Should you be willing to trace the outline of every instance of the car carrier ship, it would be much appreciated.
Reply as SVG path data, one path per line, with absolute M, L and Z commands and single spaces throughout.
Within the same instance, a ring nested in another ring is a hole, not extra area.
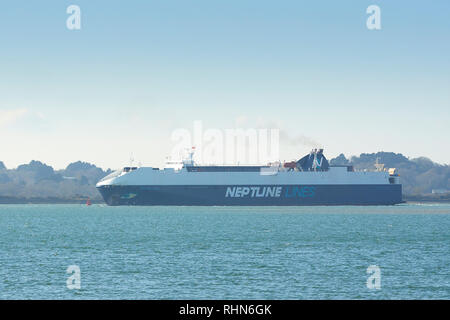
M 357 171 L 350 165 L 330 165 L 323 153 L 323 149 L 315 149 L 297 161 L 281 163 L 274 163 L 262 166 L 243 166 L 239 165 L 227 166 L 216 165 L 212 166 L 198 165 L 193 161 L 193 150 L 185 160 L 172 163 L 163 169 L 148 167 L 125 167 L 107 176 L 98 182 L 96 186 L 108 205 L 169 205 L 192 206 L 300 206 L 323 205 L 394 205 L 402 202 L 402 189 L 395 168 L 387 169 L 377 161 L 375 171 Z

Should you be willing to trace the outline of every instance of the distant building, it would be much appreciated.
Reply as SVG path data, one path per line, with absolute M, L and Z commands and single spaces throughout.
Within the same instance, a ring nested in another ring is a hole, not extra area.
M 450 190 L 442 189 L 432 189 L 432 194 L 445 194 L 450 193 Z

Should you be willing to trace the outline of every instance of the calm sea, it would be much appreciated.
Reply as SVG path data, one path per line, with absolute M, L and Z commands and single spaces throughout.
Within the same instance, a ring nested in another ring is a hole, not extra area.
M 406 204 L 386 207 L 250 207 L 110 207 L 99 205 L 0 205 L 0 299 L 450 299 L 450 204 Z M 80 273 L 67 273 L 68 266 L 79 266 Z M 69 289 L 66 282 L 70 276 L 69 287 L 80 285 L 80 289 Z

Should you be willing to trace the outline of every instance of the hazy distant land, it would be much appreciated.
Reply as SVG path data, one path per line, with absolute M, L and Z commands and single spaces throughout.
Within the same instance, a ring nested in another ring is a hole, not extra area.
M 0 160 L 0 203 L 84 203 L 88 197 L 95 203 L 104 203 L 95 186 L 100 179 L 113 171 L 109 169 L 105 170 L 89 163 L 78 161 L 70 164 L 63 170 L 56 170 L 42 162 L 33 160 L 28 164 L 24 164 L 14 169 L 8 169 Z M 403 187 L 404 200 L 411 201 L 450 201 L 450 166 L 438 164 L 425 157 L 409 159 L 401 154 L 389 152 L 377 152 L 379 153 L 363 154 L 348 159 L 342 154 L 330 160 L 330 164 L 352 164 L 356 170 L 368 169 L 373 170 L 377 158 L 389 168 L 397 168 Z

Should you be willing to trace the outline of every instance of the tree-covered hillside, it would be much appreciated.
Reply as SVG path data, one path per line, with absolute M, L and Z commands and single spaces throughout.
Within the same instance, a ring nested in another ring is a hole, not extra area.
M 352 164 L 356 170 L 373 170 L 375 163 L 378 157 L 378 162 L 384 164 L 386 168 L 396 168 L 400 176 L 401 182 L 403 186 L 403 194 L 410 195 L 429 194 L 434 190 L 450 190 L 450 166 L 437 164 L 427 158 L 423 157 L 413 159 L 409 159 L 402 155 L 390 152 L 378 152 L 376 153 L 367 154 L 363 153 L 359 157 L 353 156 L 348 159 L 342 154 L 335 158 L 330 160 L 330 164 Z
M 20 165 L 18 168 L 9 170 L 0 161 L 0 197 L 9 198 L 24 198 L 28 199 L 37 198 L 49 198 L 65 200 L 73 200 L 90 198 L 96 200 L 102 200 L 94 185 L 103 177 L 110 173 L 112 170 L 103 170 L 91 164 L 79 161 L 71 164 L 64 170 L 55 171 L 52 167 L 41 162 L 32 160 L 29 164 Z
M 113 171 L 109 170 L 104 170 L 92 164 L 79 161 L 70 164 L 63 170 L 55 170 L 50 166 L 38 161 L 32 161 L 28 164 L 21 165 L 15 169 L 8 169 L 0 160 L 0 203 L 11 202 L 21 199 L 26 202 L 28 198 L 32 202 L 38 201 L 45 202 L 45 199 L 51 199 L 51 202 L 59 201 L 66 202 L 82 200 L 88 198 L 101 201 L 101 197 L 95 187 L 96 182 Z M 378 157 L 379 163 L 383 163 L 386 168 L 396 168 L 400 176 L 404 194 L 409 196 L 430 194 L 434 190 L 450 190 L 450 167 L 446 165 L 440 165 L 424 157 L 413 159 L 409 159 L 401 154 L 389 152 L 377 152 L 379 153 L 364 154 L 347 158 L 342 154 L 335 158 L 330 160 L 330 164 L 352 164 L 356 170 L 375 170 L 374 165 Z

